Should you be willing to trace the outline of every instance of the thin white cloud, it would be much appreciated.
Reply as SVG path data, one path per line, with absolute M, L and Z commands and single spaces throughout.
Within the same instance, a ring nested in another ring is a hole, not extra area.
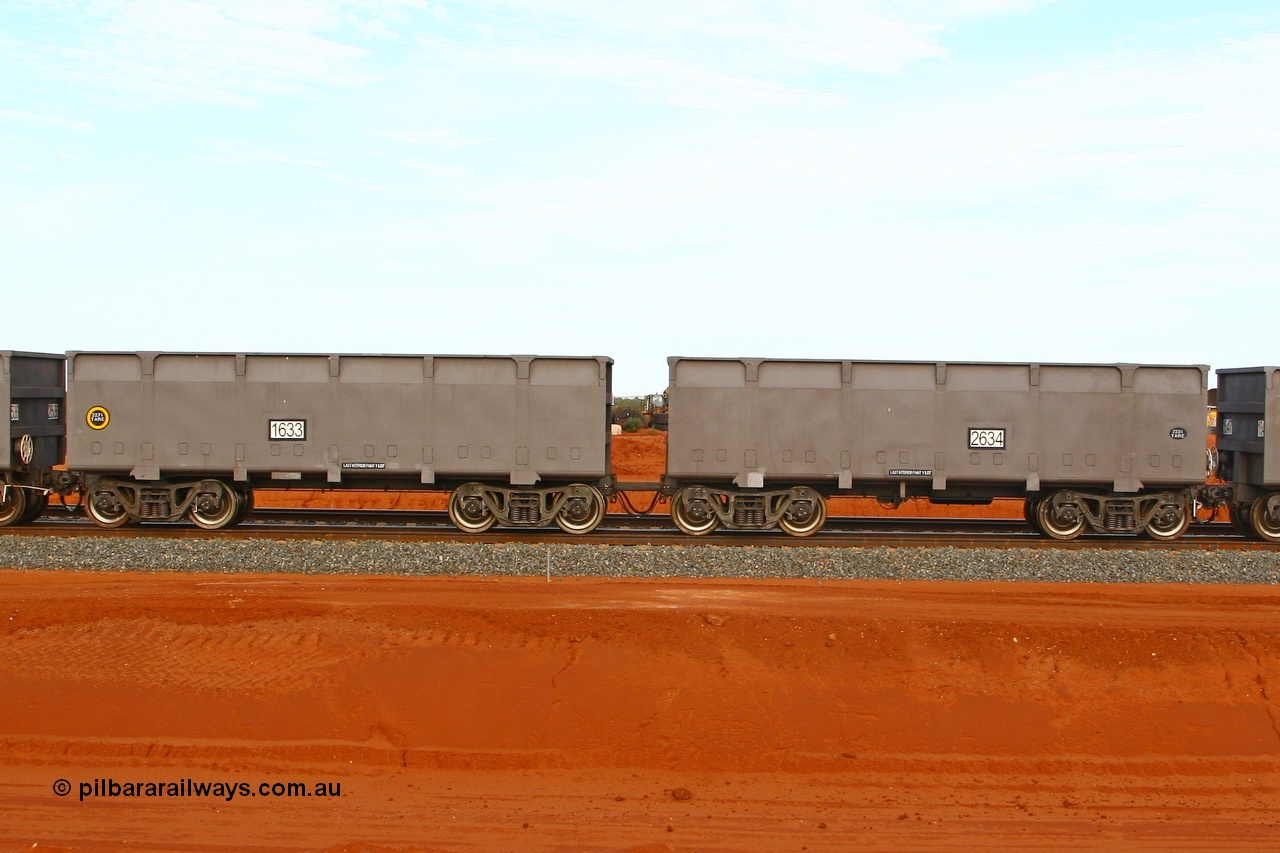
M 218 151 L 203 158 L 205 162 L 221 165 L 244 166 L 273 166 L 300 167 L 311 170 L 325 179 L 362 191 L 384 193 L 394 191 L 394 186 L 360 176 L 354 176 L 341 171 L 332 160 L 281 152 L 236 142 L 221 142 L 210 145 Z
M 569 339 L 586 348 L 601 294 L 635 292 L 633 324 L 654 330 L 640 345 L 604 338 L 602 348 L 632 365 L 655 365 L 651 389 L 662 387 L 662 351 L 740 352 L 743 335 L 768 326 L 770 353 L 819 356 L 1188 359 L 1243 363 L 1254 356 L 1195 350 L 1227 339 L 1208 335 L 1222 291 L 1248 292 L 1251 310 L 1232 320 L 1231 345 L 1262 350 L 1280 298 L 1273 282 L 1280 246 L 1280 34 L 1188 45 L 1187 25 L 1160 17 L 1177 36 L 1124 41 L 1109 55 L 1045 54 L 1034 65 L 1054 72 L 1017 80 L 1018 61 L 992 55 L 977 75 L 943 76 L 931 59 L 945 55 L 947 29 L 968 16 L 1025 11 L 1021 0 L 720 6 L 706 0 L 625 5 L 569 0 L 411 4 L 312 2 L 269 8 L 227 1 L 209 5 L 233 32 L 228 51 L 264 40 L 239 71 L 203 47 L 173 61 L 178 88 L 153 96 L 168 54 L 135 44 L 143 69 L 56 96 L 108 90 L 132 103 L 189 98 L 264 104 L 273 92 L 298 93 L 298 103 L 220 124 L 217 139 L 249 138 L 267 147 L 227 142 L 188 160 L 214 113 L 193 109 L 191 131 L 166 126 L 166 114 L 123 123 L 107 109 L 77 112 L 6 96 L 13 111 L 89 116 L 144 151 L 158 128 L 179 144 L 150 151 L 164 167 L 193 167 L 181 192 L 125 160 L 131 204 L 53 193 L 62 181 L 91 181 L 106 160 L 79 156 L 104 140 L 77 138 L 70 170 L 32 156 L 44 171 L 10 181 L 0 215 L 9 231 L 4 273 L 12 281 L 58 275 L 68 288 L 160 289 L 190 269 L 211 288 L 238 281 L 253 296 L 265 282 L 292 281 L 340 299 L 354 284 L 384 304 L 431 303 L 447 330 L 433 346 L 482 349 Z M 273 190 L 271 165 L 297 187 L 321 187 L 331 206 L 284 198 L 269 216 L 208 216 L 209 209 Z M 104 47 L 115 64 L 128 39 L 90 29 L 56 48 L 87 53 L 51 74 L 92 72 Z M 414 315 L 390 312 L 373 345 L 407 351 L 422 347 Z M 60 132 L 4 125 L 0 147 L 54 149 Z M 483 330 L 469 322 L 478 292 L 491 294 Z M 383 76 L 356 96 L 319 90 Z M 324 349 L 313 321 L 291 346 Z M 171 22 L 154 26 L 186 45 L 198 35 Z M 123 26 L 130 16 L 115 6 L 90 20 Z M 905 72 L 892 86 L 859 86 L 869 75 Z M 321 59 L 292 66 L 293 44 Z M 762 109 L 664 110 L 653 104 Z M 656 288 L 681 292 L 680 302 L 650 298 Z M 242 193 L 217 193 L 211 184 L 236 181 Z M 146 255 L 146 269 L 118 260 Z M 578 318 L 563 307 L 581 299 Z
M 475 177 L 470 171 L 464 168 L 412 159 L 403 159 L 398 162 L 401 167 L 417 174 L 422 177 L 430 179 L 463 180 Z
M 91 131 L 95 129 L 94 125 L 83 121 L 56 116 L 52 116 L 18 110 L 0 109 L 0 122 L 6 121 L 30 125 L 61 128 L 81 132 Z
M 324 32 L 342 23 L 329 4 L 300 2 L 280 5 L 214 0 L 80 0 L 41 9 L 63 35 L 58 41 L 10 40 L 10 59 L 25 73 L 48 79 L 65 80 L 93 90 L 110 92 L 116 100 L 126 103 L 214 102 L 253 105 L 265 96 L 293 92 L 307 85 L 355 86 L 376 78 L 363 64 L 370 51 L 325 36 Z
M 948 0 L 935 8 L 917 3 L 886 3 L 875 0 L 803 0 L 793 3 L 656 0 L 643 4 L 606 3 L 595 0 L 446 0 L 433 4 L 412 0 L 290 0 L 265 4 L 256 0 L 64 0 L 25 7 L 48 24 L 36 31 L 61 32 L 58 40 L 10 39 L 5 48 L 13 66 L 37 78 L 67 80 L 127 103 L 213 102 L 246 105 L 313 86 L 360 86 L 392 73 L 397 60 L 381 51 L 389 44 L 414 40 L 432 52 L 501 67 L 630 87 L 657 102 L 705 107 L 752 103 L 774 106 L 810 106 L 841 103 L 815 76 L 852 73 L 895 74 L 916 62 L 946 55 L 936 36 L 955 17 L 1022 10 L 1034 0 Z
M 238 165 L 268 164 L 294 165 L 317 169 L 328 169 L 332 164 L 329 160 L 296 156 L 291 154 L 286 154 L 240 143 L 217 143 L 212 146 L 218 149 L 218 153 L 209 155 L 204 158 L 207 162 L 223 164 Z
M 775 107 L 836 106 L 846 101 L 821 79 L 824 75 L 857 73 L 896 74 L 912 63 L 945 55 L 934 37 L 938 24 L 919 23 L 883 10 L 881 4 L 856 0 L 818 0 L 785 4 L 750 2 L 728 4 L 709 0 L 656 0 L 642 5 L 601 3 L 584 0 L 492 0 L 444 4 L 417 41 L 432 58 L 446 58 L 479 69 L 509 68 L 524 76 L 542 75 L 631 88 L 645 100 L 681 106 L 720 108 L 746 103 Z
M 814 281 L 830 280 L 841 259 L 891 277 L 913 269 L 922 281 L 986 270 L 995 286 L 1017 290 L 1031 273 L 1055 283 L 1123 281 L 1157 270 L 1172 287 L 1186 289 L 1189 278 L 1227 272 L 1255 279 L 1260 253 L 1272 258 L 1280 187 L 1280 34 L 1266 34 L 1179 53 L 1122 51 L 994 90 L 986 89 L 958 99 L 929 99 L 856 116 L 817 115 L 807 124 L 738 122 L 596 139 L 540 164 L 543 174 L 475 171 L 419 162 L 401 164 L 430 180 L 429 197 L 467 211 L 396 229 L 401 238 L 419 227 L 442 247 L 498 245 L 511 257 L 539 257 L 572 246 L 621 255 L 679 253 L 691 246 L 713 247 L 726 255 L 759 254 L 758 267 L 770 268 L 769 257 L 823 259 L 812 272 Z
M 718 109 L 740 104 L 753 104 L 772 107 L 810 108 L 839 105 L 846 102 L 845 97 L 771 79 L 758 68 L 755 73 L 740 73 L 728 68 L 718 68 L 716 60 L 706 57 L 684 58 L 655 50 L 648 51 L 624 47 L 602 49 L 588 42 L 562 45 L 541 43 L 502 49 L 448 45 L 438 40 L 423 40 L 423 44 L 438 53 L 450 50 L 458 59 L 489 68 L 505 66 L 518 74 L 517 79 L 532 75 L 572 78 L 590 83 L 625 87 L 638 92 L 641 99 L 676 106 Z
M 469 147 L 488 144 L 493 141 L 493 137 L 479 138 L 464 137 L 454 130 L 424 130 L 412 131 L 405 130 L 401 131 L 381 131 L 369 135 L 417 145 L 448 147 Z
M 952 20 L 1000 14 L 1031 12 L 1035 8 L 1050 5 L 1057 0 L 894 0 L 892 7 L 899 13 L 912 20 L 939 22 L 948 22 Z
M 491 43 L 538 41 L 550 45 L 573 41 L 650 51 L 658 49 L 677 59 L 701 56 L 714 63 L 729 62 L 745 67 L 780 62 L 799 68 L 822 66 L 881 73 L 896 71 L 915 59 L 939 55 L 942 51 L 930 36 L 933 24 L 913 22 L 883 3 L 866 0 L 804 0 L 787 4 L 762 1 L 725 3 L 718 0 L 655 0 L 642 4 L 599 3 L 592 0 L 492 0 L 448 4 L 450 22 L 462 29 L 470 23 L 476 34 L 484 34 Z
M 0 206 L 0 229 L 7 238 L 23 242 L 61 242 L 88 238 L 109 228 L 130 190 L 126 186 L 96 183 L 75 187 L 19 192 L 9 197 Z

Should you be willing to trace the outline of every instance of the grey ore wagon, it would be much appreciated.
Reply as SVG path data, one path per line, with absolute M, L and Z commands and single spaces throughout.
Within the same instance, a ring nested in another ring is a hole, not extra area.
M 1248 536 L 1280 543 L 1280 433 L 1267 434 L 1266 423 L 1277 424 L 1280 420 L 1280 368 L 1274 367 L 1218 369 L 1218 417 L 1216 431 L 1219 460 L 1218 473 L 1221 478 L 1234 486 L 1234 502 L 1231 508 L 1232 522 Z
M 607 507 L 599 486 L 607 485 L 610 469 L 611 359 L 605 357 L 257 354 L 149 352 L 68 352 L 69 469 L 85 474 L 86 510 L 96 524 L 112 527 L 134 520 L 186 518 L 211 530 L 237 522 L 251 509 L 252 488 L 415 488 L 451 491 L 448 514 L 459 529 L 477 533 L 494 525 L 541 526 L 555 524 L 572 533 L 587 533 L 601 522 Z
M 1027 498 L 1027 521 L 1050 537 L 1069 540 L 1089 528 L 1101 532 L 1141 531 L 1158 539 L 1175 539 L 1191 524 L 1197 489 L 1204 487 L 1208 367 L 1190 365 L 973 363 L 695 358 L 670 357 L 670 418 L 667 475 L 674 523 L 687 534 L 705 534 L 716 528 L 780 528 L 797 537 L 811 534 L 825 523 L 825 498 L 836 494 L 872 496 L 894 504 L 918 495 L 939 503 L 985 503 L 998 497 Z
M 65 435 L 64 407 L 65 387 L 65 357 L 60 354 L 0 351 L 0 397 L 8 405 L 10 434 L 0 451 L 0 526 L 28 522 L 39 516 L 47 506 L 50 489 L 57 474 L 52 467 L 63 462 Z

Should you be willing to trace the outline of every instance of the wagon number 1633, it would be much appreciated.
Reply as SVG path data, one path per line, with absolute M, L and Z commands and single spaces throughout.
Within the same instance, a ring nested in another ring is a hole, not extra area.
M 1005 449 L 1005 428 L 969 428 L 969 449 Z
M 269 420 L 269 440 L 306 441 L 306 420 Z

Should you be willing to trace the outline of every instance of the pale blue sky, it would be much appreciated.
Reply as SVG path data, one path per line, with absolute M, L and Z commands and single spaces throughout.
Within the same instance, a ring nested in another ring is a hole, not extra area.
M 1280 362 L 1280 250 L 1280 5 L 1273 2 L 1139 2 L 1000 0 L 762 3 L 585 0 L 449 2 L 1 0 L 0 5 L 0 285 L 9 322 L 2 348 L 612 354 L 619 394 L 661 389 L 668 355 L 1194 362 L 1231 366 Z

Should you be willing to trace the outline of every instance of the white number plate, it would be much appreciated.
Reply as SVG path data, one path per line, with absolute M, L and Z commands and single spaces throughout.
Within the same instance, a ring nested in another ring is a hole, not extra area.
M 1005 449 L 1005 428 L 969 428 L 969 449 L 994 449 L 1001 450 Z
M 306 420 L 269 420 L 269 438 L 273 441 L 306 441 Z

